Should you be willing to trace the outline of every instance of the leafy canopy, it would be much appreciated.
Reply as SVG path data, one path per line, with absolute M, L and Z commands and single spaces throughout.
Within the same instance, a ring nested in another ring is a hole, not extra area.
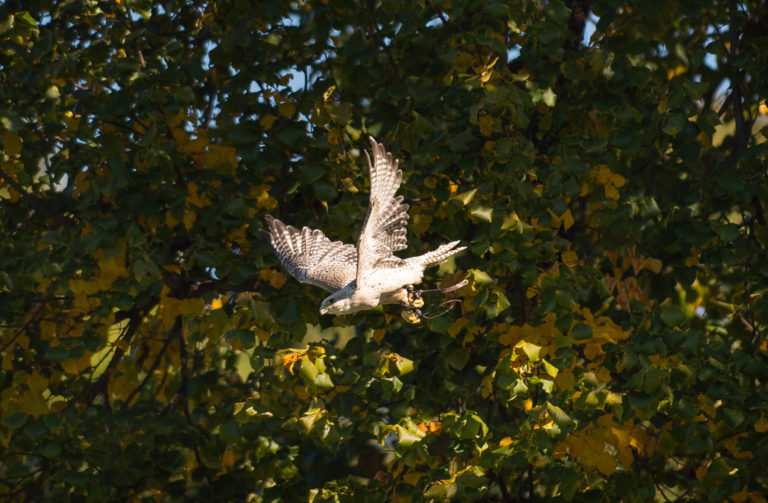
M 768 9 L 765 2 L 564 0 L 478 1 L 235 1 L 201 2 L 7 0 L 0 9 L 0 491 L 16 500 L 424 501 L 449 499 L 487 501 L 766 501 L 768 475 L 766 150 Z M 368 180 L 362 153 L 367 134 L 382 140 L 404 164 L 406 201 L 412 204 L 408 253 L 420 253 L 451 237 L 469 244 L 471 250 L 427 277 L 427 286 L 469 278 L 460 309 L 418 325 L 407 325 L 390 307 L 335 320 L 316 313 L 323 292 L 287 278 L 258 234 L 265 214 L 323 229 L 331 238 L 353 243 L 365 212 Z

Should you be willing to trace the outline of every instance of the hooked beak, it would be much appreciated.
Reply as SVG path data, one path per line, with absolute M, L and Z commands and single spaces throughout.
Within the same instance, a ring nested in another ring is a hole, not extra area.
M 321 307 L 319 311 L 321 315 L 327 314 L 328 309 L 326 308 L 328 307 Z

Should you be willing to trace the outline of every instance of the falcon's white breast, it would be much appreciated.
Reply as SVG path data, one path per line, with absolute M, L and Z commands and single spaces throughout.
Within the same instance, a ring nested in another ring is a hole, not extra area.
M 313 284 L 332 292 L 321 304 L 320 313 L 340 315 L 374 308 L 380 304 L 408 302 L 407 286 L 420 283 L 426 268 L 438 265 L 467 247 L 457 247 L 459 240 L 447 243 L 430 252 L 403 260 L 392 253 L 407 248 L 406 229 L 408 205 L 402 203 L 404 197 L 395 195 L 402 182 L 402 172 L 398 167 L 398 161 L 372 138 L 369 138 L 372 147 L 373 159 L 366 153 L 371 181 L 369 205 L 362 231 L 356 246 L 338 241 L 330 241 L 320 230 L 304 227 L 300 230 L 268 215 L 266 219 L 268 231 L 264 233 L 270 245 L 289 273 L 301 282 Z

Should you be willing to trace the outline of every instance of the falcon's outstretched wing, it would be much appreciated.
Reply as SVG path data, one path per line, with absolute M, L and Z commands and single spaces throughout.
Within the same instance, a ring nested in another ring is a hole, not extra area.
M 369 205 L 362 231 L 357 246 L 357 283 L 359 287 L 376 267 L 398 266 L 405 262 L 392 253 L 407 248 L 406 224 L 409 217 L 407 212 L 409 205 L 402 204 L 403 196 L 394 197 L 402 182 L 402 172 L 398 167 L 398 161 L 370 136 L 369 138 L 372 147 L 373 161 L 366 151 L 370 175 L 370 188 Z
M 319 230 L 304 227 L 300 230 L 268 215 L 265 217 L 269 232 L 262 231 L 270 245 L 288 272 L 301 282 L 319 286 L 331 292 L 339 290 L 355 279 L 357 268 L 357 251 L 354 245 L 336 241 L 332 242 Z

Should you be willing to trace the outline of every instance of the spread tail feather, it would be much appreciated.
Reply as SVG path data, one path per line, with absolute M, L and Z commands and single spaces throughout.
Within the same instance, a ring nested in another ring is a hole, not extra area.
M 466 246 L 457 247 L 460 241 L 457 240 L 440 246 L 435 250 L 426 253 L 408 260 L 417 260 L 425 269 L 431 267 L 436 266 L 442 263 L 452 256 L 466 249 Z

